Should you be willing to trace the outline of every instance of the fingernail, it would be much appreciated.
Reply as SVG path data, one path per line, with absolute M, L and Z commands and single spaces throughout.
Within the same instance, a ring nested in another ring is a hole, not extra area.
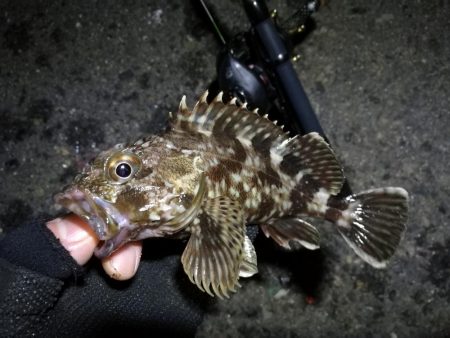
M 117 280 L 126 280 L 132 278 L 135 274 L 138 268 L 140 260 L 142 250 L 140 245 L 136 243 L 131 243 L 122 249 L 120 249 L 102 262 L 104 268 L 108 275 Z
M 48 228 L 53 232 L 56 237 L 62 241 L 64 240 L 69 243 L 73 243 L 81 241 L 87 238 L 90 235 L 85 231 L 74 223 L 69 219 L 57 218 L 47 223 Z

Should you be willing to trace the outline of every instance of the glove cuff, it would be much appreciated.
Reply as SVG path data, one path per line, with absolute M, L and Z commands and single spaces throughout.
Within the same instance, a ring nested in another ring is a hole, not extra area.
M 16 228 L 5 235 L 4 239 L 0 243 L 0 257 L 15 265 L 20 266 L 47 276 L 64 280 L 71 277 L 78 278 L 83 274 L 83 268 L 79 266 L 46 226 L 44 222 L 33 222 Z

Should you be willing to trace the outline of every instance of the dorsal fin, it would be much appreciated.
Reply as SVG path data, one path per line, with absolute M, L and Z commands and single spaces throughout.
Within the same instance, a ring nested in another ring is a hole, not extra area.
M 271 160 L 276 163 L 281 171 L 293 177 L 296 182 L 305 181 L 311 181 L 315 182 L 314 189 L 325 188 L 329 194 L 334 195 L 340 192 L 344 182 L 344 178 L 341 166 L 335 156 L 334 152 L 325 140 L 316 131 L 302 136 L 296 136 L 271 149 Z
M 324 188 L 332 195 L 339 193 L 344 180 L 341 168 L 332 150 L 324 139 L 318 133 L 312 133 L 299 137 L 290 138 L 288 134 L 265 116 L 260 116 L 256 110 L 250 112 L 245 105 L 240 106 L 236 105 L 236 98 L 225 104 L 222 100 L 223 95 L 221 91 L 210 104 L 206 101 L 208 94 L 207 90 L 201 97 L 192 110 L 190 111 L 183 96 L 177 113 L 171 122 L 173 129 L 189 132 L 195 131 L 209 136 L 218 138 L 222 141 L 227 138 L 237 138 L 245 147 L 251 147 L 264 158 L 269 159 L 273 169 L 280 170 L 294 179 L 298 184 L 302 178 L 315 182 L 315 189 Z
M 222 101 L 223 94 L 221 91 L 210 104 L 206 100 L 208 93 L 207 90 L 201 97 L 192 110 L 191 112 L 185 103 L 185 97 L 182 98 L 179 108 L 172 121 L 172 127 L 178 130 L 189 131 L 193 130 L 210 136 L 221 137 L 225 135 L 230 138 L 237 138 L 246 146 L 251 146 L 258 152 L 268 156 L 271 146 L 287 141 L 290 137 L 282 129 L 266 118 L 262 117 L 257 113 L 257 109 L 250 111 L 244 105 L 240 106 L 236 105 L 236 99 L 232 99 L 227 104 Z

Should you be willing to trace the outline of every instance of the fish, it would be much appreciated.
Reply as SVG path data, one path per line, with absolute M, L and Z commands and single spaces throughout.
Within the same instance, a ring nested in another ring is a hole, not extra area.
M 220 298 L 228 297 L 240 287 L 239 279 L 253 276 L 258 272 L 256 251 L 245 231 L 248 224 L 258 225 L 266 237 L 270 237 L 280 246 L 289 250 L 301 247 L 314 251 L 320 247 L 320 231 L 308 220 L 312 218 L 331 222 L 346 242 L 362 260 L 376 268 L 384 268 L 396 250 L 405 231 L 408 211 L 408 192 L 400 187 L 375 188 L 342 198 L 338 195 L 345 181 L 342 167 L 329 144 L 316 132 L 292 137 L 274 122 L 243 104 L 238 104 L 235 98 L 225 103 L 221 92 L 208 103 L 206 91 L 191 110 L 188 106 L 184 95 L 176 113 L 171 115 L 168 127 L 162 133 L 148 136 L 131 143 L 122 143 L 102 152 L 76 176 L 71 184 L 55 196 L 56 202 L 82 218 L 90 225 L 102 243 L 95 251 L 96 257 L 105 258 L 127 242 L 151 238 L 165 237 L 183 240 L 187 243 L 181 257 L 181 264 L 189 279 L 202 291 Z

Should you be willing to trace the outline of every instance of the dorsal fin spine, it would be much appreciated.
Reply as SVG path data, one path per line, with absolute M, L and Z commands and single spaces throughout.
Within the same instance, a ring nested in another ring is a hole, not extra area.
M 188 108 L 186 104 L 186 97 L 187 96 L 183 95 L 179 105 L 179 110 L 185 112 L 183 111 L 188 111 Z
M 221 90 L 214 99 L 213 102 L 218 102 L 223 103 L 223 93 Z
M 207 89 L 202 95 L 199 100 L 200 103 L 207 103 L 207 99 L 209 92 Z

